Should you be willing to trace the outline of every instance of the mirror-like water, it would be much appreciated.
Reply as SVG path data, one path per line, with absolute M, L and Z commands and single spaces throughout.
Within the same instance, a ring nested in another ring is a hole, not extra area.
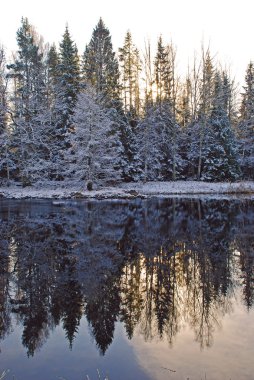
M 9 369 L 4 379 L 27 380 L 50 380 L 63 378 L 67 380 L 104 379 L 107 375 L 110 380 L 144 379 L 237 380 L 254 379 L 254 347 L 253 343 L 254 329 L 254 202 L 249 200 L 208 200 L 152 199 L 127 201 L 20 201 L 0 200 L 0 378 L 3 371 Z

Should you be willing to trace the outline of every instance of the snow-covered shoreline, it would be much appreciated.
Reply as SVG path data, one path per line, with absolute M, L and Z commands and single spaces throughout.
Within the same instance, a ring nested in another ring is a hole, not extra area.
M 23 188 L 19 186 L 0 187 L 0 198 L 11 199 L 31 199 L 35 198 L 42 199 L 75 199 L 79 198 L 112 199 L 127 199 L 137 197 L 145 198 L 166 196 L 171 197 L 209 197 L 249 197 L 254 199 L 254 181 L 249 182 L 223 183 L 213 183 L 193 181 L 178 181 L 174 182 L 123 183 L 116 187 L 106 187 L 98 190 L 88 191 L 83 189 L 81 185 L 61 187 L 52 186 L 42 187 L 37 186 L 33 187 L 27 187 Z

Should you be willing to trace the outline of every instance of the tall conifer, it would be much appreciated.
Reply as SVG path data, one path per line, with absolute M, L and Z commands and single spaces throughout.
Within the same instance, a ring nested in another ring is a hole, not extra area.
M 95 87 L 97 95 L 100 95 L 106 107 L 119 107 L 120 94 L 119 77 L 119 69 L 118 64 L 112 44 L 109 30 L 106 27 L 101 17 L 93 31 L 91 40 L 87 46 L 83 55 L 83 69 L 82 67 L 84 81 Z
M 136 47 L 133 43 L 131 33 L 128 31 L 125 37 L 124 43 L 123 47 L 119 49 L 119 57 L 121 68 L 122 90 L 125 112 L 130 115 L 131 118 L 135 117 L 139 115 L 140 107 L 140 83 L 141 62 L 138 49 Z
M 245 80 L 244 92 L 242 96 L 241 113 L 239 127 L 238 127 L 240 139 L 241 151 L 241 164 L 244 176 L 249 179 L 254 179 L 254 66 L 253 62 L 250 62 L 247 68 Z
M 58 78 L 57 101 L 56 108 L 59 118 L 56 126 L 64 131 L 68 130 L 71 124 L 71 118 L 76 102 L 80 84 L 80 72 L 78 52 L 76 45 L 71 38 L 68 27 L 67 25 L 60 46 L 60 61 L 58 65 Z

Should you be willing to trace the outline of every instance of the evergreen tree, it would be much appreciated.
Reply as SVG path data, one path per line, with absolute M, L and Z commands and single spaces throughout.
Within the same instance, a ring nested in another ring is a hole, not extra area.
M 136 125 L 137 121 L 135 119 L 135 123 L 132 123 L 128 118 L 121 110 L 116 110 L 111 108 L 107 112 L 108 115 L 117 127 L 120 140 L 122 146 L 121 161 L 122 179 L 127 182 L 131 181 L 135 181 L 139 179 L 141 172 L 141 167 L 139 151 L 138 145 L 136 137 Z
M 50 73 L 51 75 L 57 83 L 56 90 L 57 88 L 56 111 L 58 118 L 56 127 L 61 129 L 63 134 L 70 128 L 71 122 L 71 117 L 73 114 L 73 110 L 75 106 L 80 86 L 80 72 L 78 52 L 76 45 L 71 38 L 68 27 L 67 25 L 60 46 L 60 61 L 58 65 L 57 64 L 58 59 L 55 51 L 51 51 Z
M 240 122 L 238 127 L 240 140 L 241 150 L 241 166 L 243 173 L 244 177 L 248 179 L 254 179 L 254 115 L 254 65 L 251 61 L 247 67 L 246 78 L 245 76 L 246 85 L 244 88 L 245 91 L 242 98 Z
M 73 121 L 74 125 L 74 129 L 70 134 L 70 139 L 71 147 L 67 152 L 67 159 L 69 162 L 69 171 L 67 174 L 73 179 L 86 181 L 92 184 L 113 183 L 121 179 L 122 171 L 122 156 L 123 148 L 119 136 L 119 127 L 99 104 L 96 100 L 96 95 L 92 89 L 87 89 L 80 93 L 74 112 Z
M 154 64 L 155 70 L 154 77 L 155 75 L 156 93 L 156 102 L 159 104 L 163 103 L 162 102 L 165 98 L 165 77 L 168 73 L 167 60 L 167 56 L 165 47 L 163 44 L 162 38 L 160 35 L 157 46 L 157 51 Z
M 119 70 L 118 63 L 114 53 L 109 30 L 106 27 L 101 17 L 93 32 L 92 37 L 83 54 L 83 75 L 84 81 L 95 87 L 96 93 L 100 95 L 105 106 L 119 108 L 120 106 Z
M 40 170 L 46 172 L 45 161 L 45 157 L 49 157 L 49 152 L 47 144 L 46 132 L 49 122 L 49 115 L 47 107 L 46 84 L 44 58 L 44 47 L 42 43 L 42 39 L 36 33 L 32 25 L 30 25 L 27 18 L 22 18 L 20 27 L 17 32 L 17 41 L 19 49 L 15 62 L 7 67 L 10 69 L 8 76 L 13 79 L 14 94 L 12 100 L 14 110 L 11 114 L 12 124 L 12 145 L 11 149 L 14 153 L 13 159 L 16 163 L 20 178 L 24 186 L 31 183 L 34 177 L 40 177 Z
M 206 136 L 206 147 L 204 152 L 204 156 L 202 174 L 202 179 L 210 181 L 230 181 L 238 179 L 240 175 L 240 169 L 238 159 L 238 151 L 235 136 L 230 123 L 227 113 L 223 83 L 223 79 L 218 70 L 215 74 L 214 85 L 214 95 L 212 112 L 210 118 L 208 132 Z
M 53 43 L 52 47 L 51 45 L 47 54 L 46 64 L 47 68 L 47 90 L 48 102 L 48 106 L 51 110 L 52 120 L 53 124 L 56 119 L 56 114 L 55 116 L 56 111 L 55 109 L 57 96 L 57 92 L 59 81 L 59 70 L 60 58 L 55 46 Z
M 235 104 L 236 100 L 234 81 L 230 79 L 230 78 L 229 74 L 225 71 L 223 71 L 222 74 L 222 84 L 223 100 L 222 98 L 223 104 L 223 108 L 224 108 L 231 123 L 236 124 L 236 116 L 237 112 Z
M 157 51 L 154 64 L 154 80 L 156 87 L 156 100 L 157 104 L 161 104 L 165 101 L 170 105 L 172 114 L 175 118 L 176 114 L 176 93 L 177 81 L 175 77 L 175 59 L 176 53 L 174 47 L 170 44 L 164 46 L 161 36 L 158 41 L 157 47 Z
M 241 113 L 241 117 L 243 120 L 247 120 L 253 117 L 254 111 L 254 65 L 251 61 L 248 65 L 246 72 L 245 81 L 246 85 L 244 87 L 245 92 L 242 96 Z
M 199 117 L 202 121 L 206 121 L 210 117 L 212 109 L 212 104 L 214 96 L 214 68 L 213 61 L 211 57 L 209 49 L 205 53 L 203 50 L 202 65 L 202 76 L 200 86 L 200 94 L 199 113 Z
M 199 136 L 198 149 L 198 155 L 197 178 L 201 180 L 202 173 L 203 161 L 204 157 L 203 155 L 205 148 L 205 143 L 206 139 L 205 138 L 207 131 L 207 122 L 211 114 L 212 103 L 213 95 L 213 84 L 214 72 L 213 63 L 211 58 L 209 48 L 205 53 L 203 50 L 203 54 L 202 63 L 203 64 L 202 71 L 202 77 L 200 87 L 200 96 L 199 115 L 198 128 L 197 128 Z
M 7 80 L 5 66 L 6 64 L 4 47 L 0 46 L 0 179 L 7 180 L 8 182 L 11 163 L 10 159 L 9 144 L 9 136 L 7 126 Z
M 142 166 L 143 173 L 141 177 L 144 181 L 163 180 L 175 180 L 180 172 L 181 171 L 182 161 L 178 151 L 179 135 L 180 129 L 172 114 L 170 105 L 165 101 L 163 104 L 154 106 L 149 109 L 144 118 L 139 124 L 137 128 L 138 149 Z
M 150 107 L 147 111 L 145 116 L 143 120 L 141 120 L 137 126 L 136 135 L 141 164 L 142 174 L 140 177 L 144 182 L 148 181 L 161 180 L 161 152 L 160 148 L 161 136 L 161 130 L 156 122 L 155 107 Z
M 171 110 L 170 104 L 166 100 L 161 107 L 157 111 L 157 122 L 162 131 L 161 150 L 162 176 L 164 180 L 176 180 L 180 176 L 183 169 L 184 162 L 181 157 L 179 153 L 179 147 L 181 136 L 181 131 L 180 127 L 177 123 Z
M 60 56 L 54 44 L 49 47 L 46 58 L 47 90 L 47 105 L 49 116 L 48 145 L 50 152 L 50 161 L 51 165 L 48 169 L 48 178 L 51 180 L 63 180 L 62 172 L 63 156 L 63 150 L 67 144 L 66 137 L 66 129 L 69 124 L 72 110 L 70 105 L 69 110 L 67 105 L 68 99 L 64 95 L 64 84 L 61 76 L 60 65 Z M 67 82 L 65 84 L 66 88 L 68 88 Z
M 202 176 L 203 161 L 205 156 L 209 120 L 211 115 L 214 92 L 214 68 L 213 61 L 211 57 L 209 49 L 206 51 L 202 50 L 201 75 L 196 66 L 196 62 L 194 62 L 194 68 L 192 74 L 191 103 L 192 108 L 191 115 L 191 121 L 186 131 L 187 147 L 185 143 L 185 150 L 187 151 L 188 169 L 187 175 L 192 177 L 192 178 L 200 180 Z
M 36 33 L 33 26 L 30 25 L 27 18 L 22 18 L 20 27 L 17 32 L 18 56 L 15 62 L 7 67 L 11 70 L 10 76 L 16 79 L 15 84 L 15 97 L 14 101 L 15 109 L 15 117 L 23 118 L 24 122 L 29 122 L 34 115 L 38 113 L 44 100 L 45 82 L 45 75 L 43 61 L 43 48 L 41 45 L 41 39 Z
M 119 60 L 121 65 L 121 69 L 122 77 L 121 75 L 122 83 L 121 81 L 125 112 L 129 114 L 130 118 L 134 118 L 139 115 L 140 109 L 140 85 L 139 85 L 141 66 L 141 61 L 139 56 L 139 52 L 133 43 L 131 33 L 128 31 L 125 38 L 123 47 L 119 49 Z

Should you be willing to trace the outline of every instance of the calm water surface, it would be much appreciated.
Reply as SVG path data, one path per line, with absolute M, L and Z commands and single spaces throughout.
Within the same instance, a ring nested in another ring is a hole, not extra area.
M 208 200 L 152 199 L 127 201 L 28 201 L 0 200 L 0 378 L 3 371 L 9 369 L 5 379 L 26 380 L 53 380 L 62 378 L 68 380 L 105 379 L 106 375 L 112 380 L 184 379 L 195 380 L 241 380 L 254 379 L 254 200 Z

